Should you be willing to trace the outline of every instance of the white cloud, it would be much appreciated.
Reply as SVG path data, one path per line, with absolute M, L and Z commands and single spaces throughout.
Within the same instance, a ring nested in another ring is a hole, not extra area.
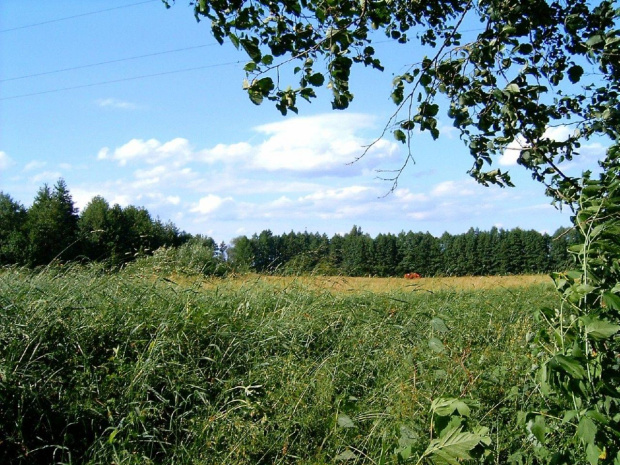
M 236 143 L 228 145 L 224 144 L 218 144 L 211 149 L 206 149 L 199 152 L 197 159 L 201 160 L 207 163 L 223 162 L 229 164 L 244 159 L 252 150 L 252 146 L 245 142 Z
M 370 149 L 368 154 L 358 162 L 359 168 L 355 165 L 348 165 L 362 155 L 364 148 L 372 141 L 358 136 L 359 131 L 373 126 L 373 119 L 370 115 L 356 114 L 326 114 L 317 116 L 292 118 L 279 122 L 259 126 L 254 129 L 267 139 L 258 145 L 252 163 L 253 167 L 270 171 L 288 171 L 308 174 L 310 173 L 348 175 L 358 174 L 360 169 L 376 165 L 379 159 L 392 157 L 397 151 L 397 144 L 383 140 L 378 142 Z
M 499 159 L 499 164 L 502 166 L 515 166 L 520 156 L 520 152 L 525 148 L 524 142 L 521 138 L 517 138 L 505 148 L 503 155 Z
M 156 139 L 134 139 L 112 150 L 108 147 L 101 148 L 96 157 L 100 160 L 115 160 L 121 167 L 131 163 L 164 164 L 178 168 L 199 162 L 210 164 L 220 163 L 237 173 L 241 171 L 284 172 L 318 176 L 325 175 L 329 176 L 348 177 L 366 173 L 387 159 L 395 158 L 399 150 L 397 143 L 384 140 L 376 141 L 368 150 L 368 154 L 360 159 L 365 150 L 374 140 L 361 136 L 360 132 L 373 126 L 374 117 L 361 114 L 326 114 L 309 117 L 297 117 L 255 127 L 256 134 L 264 140 L 255 143 L 241 142 L 230 144 L 218 144 L 211 148 L 194 151 L 187 139 L 177 138 L 163 143 Z
M 499 164 L 503 166 L 516 166 L 521 152 L 521 151 L 529 147 L 522 137 L 518 137 L 508 145 L 499 160 Z M 593 159 L 600 159 L 605 150 L 604 146 L 598 142 L 587 144 L 583 144 L 580 151 L 580 159 L 587 164 L 591 163 Z M 549 127 L 544 133 L 542 138 L 552 140 L 558 142 L 564 142 L 575 133 L 568 125 L 557 125 L 559 126 Z
M 51 184 L 55 183 L 58 179 L 62 177 L 62 173 L 55 171 L 46 171 L 35 175 L 29 178 L 30 182 L 34 184 L 38 184 L 45 183 Z
M 103 108 L 111 108 L 127 110 L 135 110 L 139 106 L 133 103 L 112 98 L 107 98 L 105 99 L 98 99 L 96 102 L 97 105 Z
M 48 163 L 44 162 L 35 160 L 26 164 L 23 170 L 24 172 L 38 170 L 43 168 Z
M 233 201 L 232 197 L 223 198 L 212 194 L 206 196 L 199 199 L 198 203 L 193 206 L 190 210 L 190 212 L 204 215 L 208 215 L 214 213 L 227 203 L 232 203 Z
M 431 195 L 435 197 L 453 197 L 470 196 L 475 194 L 475 189 L 481 187 L 476 185 L 475 181 L 467 179 L 469 180 L 455 181 L 450 180 L 442 182 L 436 185 L 431 191 Z
M 15 162 L 10 158 L 6 152 L 2 151 L 0 151 L 0 168 L 1 170 L 5 170 L 12 166 Z
M 368 198 L 367 194 L 371 192 L 374 193 L 369 187 L 356 185 L 342 188 L 321 190 L 300 198 L 299 201 L 326 201 L 331 202 L 349 200 L 359 200 L 363 198 Z M 376 195 L 372 196 L 376 198 Z
M 175 138 L 163 144 L 156 139 L 143 140 L 141 139 L 133 139 L 121 146 L 116 148 L 112 154 L 108 147 L 104 147 L 99 150 L 97 158 L 101 160 L 117 160 L 120 166 L 126 166 L 128 162 L 145 162 L 149 164 L 159 163 L 165 160 L 171 161 L 174 166 L 181 166 L 190 161 L 192 154 L 192 150 L 188 140 L 183 138 Z

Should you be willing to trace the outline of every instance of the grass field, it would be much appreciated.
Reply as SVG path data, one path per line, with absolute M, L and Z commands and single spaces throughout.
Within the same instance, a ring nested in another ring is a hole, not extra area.
M 431 401 L 445 397 L 461 398 L 472 408 L 470 423 L 489 427 L 492 440 L 484 463 L 506 463 L 515 450 L 528 450 L 527 435 L 516 419 L 522 407 L 537 401 L 530 376 L 531 362 L 527 340 L 533 329 L 533 311 L 543 305 L 554 305 L 556 298 L 550 279 L 540 276 L 517 277 L 421 279 L 413 282 L 402 279 L 244 276 L 230 279 L 193 276 L 162 276 L 143 266 L 133 266 L 119 273 L 106 273 L 98 267 L 69 267 L 36 273 L 13 269 L 0 273 L 0 463 L 163 463 L 250 464 L 399 463 L 394 451 L 406 442 L 418 453 L 424 450 L 433 434 L 430 410 Z

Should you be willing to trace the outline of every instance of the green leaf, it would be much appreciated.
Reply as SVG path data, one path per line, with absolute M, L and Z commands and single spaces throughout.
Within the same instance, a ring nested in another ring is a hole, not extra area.
M 602 452 L 594 443 L 589 443 L 586 448 L 586 457 L 588 461 L 591 465 L 596 465 L 598 464 L 599 458 Z
M 405 460 L 409 458 L 412 454 L 412 448 L 415 443 L 418 436 L 416 433 L 409 428 L 405 426 L 400 426 L 400 437 L 398 441 L 398 447 L 394 451 L 394 453 L 401 456 Z
M 239 39 L 235 34 L 231 33 L 229 35 L 229 39 L 230 39 L 232 44 L 238 49 L 240 44 L 239 41 Z
M 581 78 L 581 77 L 584 73 L 584 71 L 582 67 L 577 65 L 573 65 L 575 66 L 570 67 L 567 72 L 569 79 L 572 83 L 578 83 Z
M 620 310 L 620 296 L 617 295 L 611 292 L 604 292 L 602 296 L 602 300 L 604 304 L 607 308 L 610 308 L 616 310 Z
M 259 63 L 261 59 L 261 52 L 258 46 L 258 39 L 251 40 L 247 39 L 240 39 L 240 43 L 248 55 L 254 62 Z
M 355 428 L 355 424 L 349 416 L 345 414 L 339 414 L 337 420 L 339 426 L 343 428 Z
M 612 323 L 605 320 L 599 319 L 593 316 L 583 316 L 581 319 L 585 326 L 587 336 L 596 340 L 602 340 L 607 339 L 615 334 L 620 330 L 620 326 Z
M 322 73 L 316 73 L 307 77 L 308 82 L 312 85 L 316 87 L 322 86 L 324 83 L 325 79 Z
M 544 417 L 540 415 L 537 415 L 534 420 L 534 421 L 530 423 L 529 427 L 530 431 L 538 441 L 542 444 L 545 440 L 545 435 L 547 430 Z
M 256 105 L 260 105 L 263 102 L 264 98 L 262 94 L 262 93 L 251 90 L 248 90 L 249 97 L 252 102 Z
M 333 458 L 336 461 L 346 461 L 353 460 L 356 458 L 356 454 L 349 449 L 347 449 Z
M 589 38 L 586 43 L 587 46 L 592 47 L 601 43 L 604 42 L 604 38 L 602 35 L 598 34 Z
M 458 427 L 450 430 L 442 437 L 431 442 L 423 455 L 430 456 L 430 461 L 437 465 L 461 465 L 461 461 L 471 459 L 469 452 L 479 444 L 481 439 L 478 435 L 468 432 L 462 432 L 462 427 Z
M 433 401 L 431 405 L 431 409 L 434 414 L 440 416 L 444 417 L 449 416 L 456 410 L 462 416 L 469 416 L 471 412 L 469 406 L 463 401 L 459 399 L 453 398 L 438 398 Z
M 449 332 L 449 329 L 441 318 L 436 317 L 432 319 L 430 323 L 432 328 L 436 331 L 440 332 L 441 333 L 445 333 Z
M 396 140 L 404 144 L 405 143 L 406 143 L 407 138 L 405 134 L 402 130 L 398 129 L 396 129 L 393 134 Z
M 441 353 L 444 352 L 445 348 L 442 342 L 442 341 L 437 338 L 433 337 L 433 338 L 429 339 L 428 345 L 431 350 L 437 353 Z
M 583 379 L 587 376 L 584 368 L 579 361 L 569 357 L 559 354 L 557 354 L 549 360 L 549 367 L 556 369 L 560 369 L 566 373 L 573 378 L 578 379 Z
M 520 93 L 521 89 L 520 89 L 519 85 L 515 84 L 516 83 L 512 83 L 508 85 L 505 90 L 510 93 L 514 94 L 515 93 Z
M 595 423 L 589 418 L 584 416 L 579 422 L 576 432 L 576 436 L 581 440 L 584 445 L 594 443 L 595 437 L 597 430 Z

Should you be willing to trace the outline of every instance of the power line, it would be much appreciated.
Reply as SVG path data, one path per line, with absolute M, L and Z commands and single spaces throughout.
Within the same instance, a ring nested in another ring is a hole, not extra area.
M 242 61 L 238 61 L 216 64 L 182 69 L 158 73 L 131 77 L 94 83 L 49 90 L 0 98 L 0 101 L 17 99 L 22 98 L 59 92 L 105 85 L 115 83 L 124 82 L 152 77 L 168 75 L 180 73 L 218 67 L 228 66 L 242 63 Z
M 82 69 L 115 63 L 162 55 L 201 48 L 218 45 L 219 44 L 213 43 L 211 44 L 206 44 L 159 52 L 112 60 L 77 66 L 43 72 L 25 75 L 4 79 L 0 79 L 0 82 L 6 82 L 41 76 L 46 75 Z
M 67 20 L 111 11 L 154 2 L 157 1 L 162 1 L 160 0 L 146 0 L 130 4 L 114 7 L 75 15 L 31 24 L 0 30 L 0 34 L 1 33 L 24 29 L 48 24 Z

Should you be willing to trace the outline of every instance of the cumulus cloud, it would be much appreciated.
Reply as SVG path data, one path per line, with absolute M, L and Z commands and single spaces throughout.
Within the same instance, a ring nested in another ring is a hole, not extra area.
M 200 198 L 198 202 L 191 207 L 190 212 L 199 214 L 204 215 L 209 215 L 214 213 L 220 209 L 227 204 L 232 205 L 233 201 L 232 197 L 227 197 L 223 198 L 216 195 L 210 194 L 206 196 L 201 198 Z
M 300 117 L 255 127 L 256 131 L 267 138 L 258 145 L 252 163 L 253 167 L 270 171 L 288 171 L 308 174 L 312 173 L 346 175 L 358 174 L 360 169 L 366 168 L 370 165 L 376 166 L 379 160 L 392 157 L 398 150 L 397 144 L 382 140 L 373 145 L 366 157 L 358 162 L 358 166 L 349 164 L 361 156 L 365 148 L 371 141 L 360 136 L 359 131 L 373 126 L 373 118 L 368 115 L 358 114 L 330 114 L 307 117 Z
M 0 170 L 5 170 L 7 169 L 14 164 L 14 161 L 10 158 L 6 152 L 2 151 L 0 151 Z
M 376 141 L 368 150 L 366 156 L 354 163 L 364 152 L 366 146 L 370 145 L 373 140 L 360 134 L 365 130 L 373 127 L 374 117 L 361 114 L 325 114 L 314 116 L 290 118 L 279 122 L 257 126 L 254 130 L 259 140 L 253 143 L 245 141 L 228 144 L 219 143 L 213 147 L 195 151 L 187 139 L 177 138 L 167 142 L 161 142 L 156 139 L 134 139 L 112 150 L 108 147 L 101 148 L 96 157 L 100 160 L 112 160 L 123 166 L 132 163 L 160 164 L 165 162 L 178 167 L 192 163 L 221 164 L 235 170 L 296 173 L 306 175 L 353 176 L 375 167 L 396 155 L 399 149 L 396 143 L 383 140 Z
M 187 163 L 188 159 L 193 153 L 188 140 L 183 138 L 176 138 L 163 144 L 156 139 L 143 140 L 141 139 L 133 139 L 111 152 L 108 147 L 103 147 L 98 153 L 97 158 L 101 160 L 112 160 L 117 161 L 120 166 L 125 166 L 130 162 L 144 162 L 150 164 L 160 163 L 164 160 L 172 161 L 177 166 Z
M 513 166 L 517 164 L 521 151 L 529 147 L 522 137 L 518 137 L 508 145 L 499 160 L 499 164 L 503 166 Z M 563 142 L 569 139 L 574 133 L 573 129 L 566 125 L 557 125 L 559 126 L 550 127 L 544 132 L 543 139 L 549 139 L 558 142 Z M 583 144 L 580 151 L 582 158 L 587 158 L 587 155 L 592 152 L 597 152 L 604 148 L 602 144 L 597 142 L 589 144 Z M 590 162 L 591 158 L 585 161 Z
M 476 188 L 481 188 L 475 182 L 474 180 L 466 179 L 468 180 L 456 181 L 450 180 L 441 182 L 434 187 L 431 192 L 431 196 L 440 197 L 470 196 L 475 194 Z

